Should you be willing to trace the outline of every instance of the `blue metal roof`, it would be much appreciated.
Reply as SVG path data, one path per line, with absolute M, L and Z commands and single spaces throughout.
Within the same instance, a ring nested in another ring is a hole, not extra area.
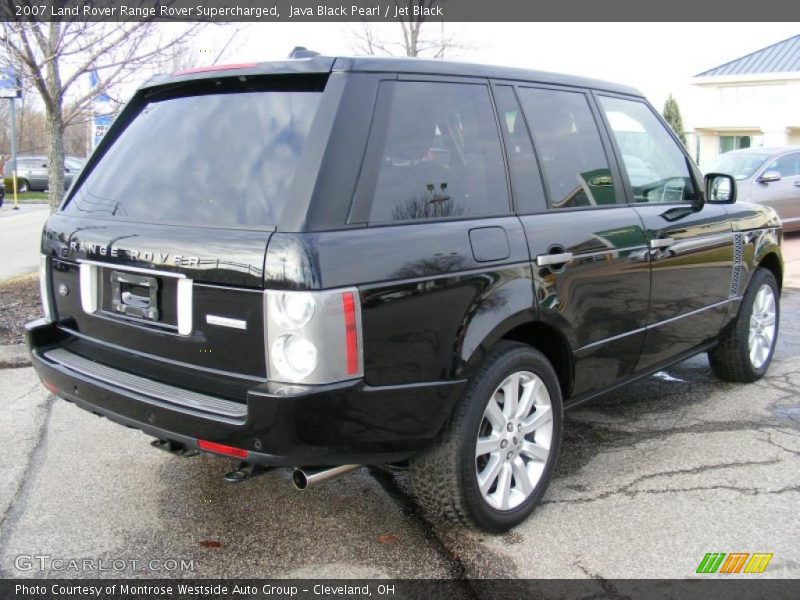
M 800 72 L 800 34 L 792 37 L 711 69 L 698 74 L 697 77 L 720 76 L 727 76 L 793 72 Z

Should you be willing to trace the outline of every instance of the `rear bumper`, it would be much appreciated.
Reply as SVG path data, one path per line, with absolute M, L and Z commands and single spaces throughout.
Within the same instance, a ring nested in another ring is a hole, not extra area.
M 296 389 L 291 395 L 282 394 L 267 383 L 255 385 L 247 391 L 246 410 L 223 410 L 229 402 L 203 404 L 202 394 L 186 394 L 180 388 L 171 388 L 175 393 L 171 402 L 168 384 L 143 381 L 115 368 L 83 360 L 69 360 L 71 336 L 56 325 L 40 320 L 26 325 L 33 366 L 47 387 L 57 395 L 84 409 L 123 425 L 141 430 L 149 435 L 183 444 L 189 448 L 198 448 L 198 439 L 246 450 L 248 462 L 277 466 L 319 466 L 345 464 L 372 464 L 404 460 L 428 447 L 445 424 L 463 387 L 464 382 L 452 382 L 372 388 L 359 380 L 330 385 Z

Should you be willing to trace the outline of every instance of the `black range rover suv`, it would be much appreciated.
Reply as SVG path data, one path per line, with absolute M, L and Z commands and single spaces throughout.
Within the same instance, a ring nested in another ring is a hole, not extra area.
M 314 58 L 186 71 L 150 81 L 129 101 L 43 231 L 42 287 L 45 318 L 27 325 L 33 362 L 47 389 L 79 406 L 159 439 L 156 445 L 176 453 L 210 452 L 242 460 L 239 477 L 265 466 L 299 467 L 294 479 L 300 487 L 362 464 L 408 464 L 419 502 L 431 511 L 493 531 L 508 529 L 530 514 L 551 479 L 561 437 L 562 411 L 695 354 L 707 351 L 714 371 L 724 379 L 750 383 L 766 373 L 776 342 L 782 272 L 780 223 L 772 209 L 735 202 L 735 182 L 725 174 L 701 176 L 682 146 L 639 92 L 619 85 L 531 71 L 408 59 Z

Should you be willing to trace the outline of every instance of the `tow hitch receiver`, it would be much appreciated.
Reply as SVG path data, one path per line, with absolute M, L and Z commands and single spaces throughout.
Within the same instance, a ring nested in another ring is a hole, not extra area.
M 176 456 L 187 457 L 195 456 L 199 454 L 198 450 L 188 448 L 183 444 L 167 440 L 156 439 L 151 442 L 151 445 L 155 448 L 167 452 Z
M 239 463 L 237 469 L 224 475 L 224 481 L 231 483 L 239 483 L 265 473 L 271 469 L 260 464 L 248 463 L 243 461 Z

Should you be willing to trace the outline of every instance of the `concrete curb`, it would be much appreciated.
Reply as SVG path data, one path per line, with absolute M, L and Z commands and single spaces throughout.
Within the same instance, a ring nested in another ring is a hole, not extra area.
M 11 345 L 0 345 L 0 369 L 28 367 L 31 366 L 31 363 L 26 344 L 13 344 Z

